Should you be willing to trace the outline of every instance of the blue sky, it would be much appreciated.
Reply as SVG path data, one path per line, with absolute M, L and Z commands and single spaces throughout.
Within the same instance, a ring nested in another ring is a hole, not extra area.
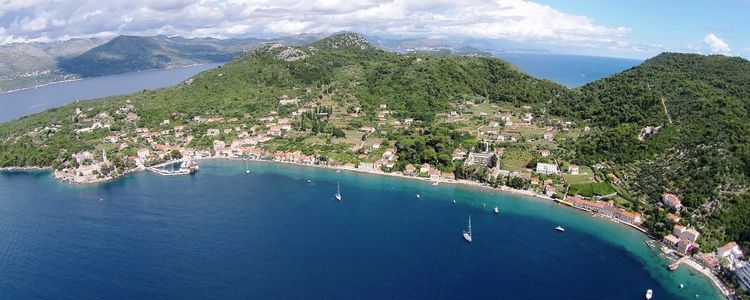
M 0 0 L 0 44 L 36 41 L 51 41 L 82 37 L 111 37 L 122 34 L 137 35 L 179 35 L 187 37 L 270 37 L 309 33 L 331 33 L 349 31 L 385 38 L 430 38 L 477 41 L 500 50 L 530 49 L 561 53 L 640 58 L 647 58 L 664 51 L 710 53 L 750 57 L 750 0 L 685 1 L 607 0 L 288 0 L 140 0 L 118 1 L 83 0 Z
M 750 0 L 732 0 L 702 1 L 696 0 L 662 1 L 633 0 L 621 1 L 605 1 L 583 0 L 572 1 L 560 0 L 540 0 L 536 2 L 554 7 L 566 13 L 587 16 L 599 24 L 610 27 L 624 26 L 632 30 L 627 37 L 629 42 L 650 45 L 660 45 L 671 51 L 711 53 L 705 47 L 704 37 L 713 34 L 728 44 L 731 50 L 730 54 L 746 57 L 750 57 Z

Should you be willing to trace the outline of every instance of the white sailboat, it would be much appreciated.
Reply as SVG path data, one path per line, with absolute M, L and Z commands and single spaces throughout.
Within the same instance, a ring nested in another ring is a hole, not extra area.
M 468 230 L 464 231 L 463 233 L 463 237 L 467 242 L 471 243 L 472 241 L 471 224 L 471 218 L 469 214 L 469 217 Z
M 495 207 L 493 211 L 495 214 L 499 214 L 499 208 L 497 207 Z
M 340 185 L 338 181 L 337 183 L 337 191 L 335 195 L 336 200 L 341 201 L 342 199 L 342 197 L 340 191 Z
M 648 289 L 645 296 L 646 299 L 652 299 L 653 293 L 654 292 L 650 289 Z

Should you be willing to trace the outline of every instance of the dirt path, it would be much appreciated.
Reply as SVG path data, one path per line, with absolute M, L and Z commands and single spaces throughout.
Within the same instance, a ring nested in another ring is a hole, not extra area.
M 665 114 L 670 124 L 672 124 L 672 121 L 667 109 L 665 102 L 665 97 L 661 97 L 661 103 Z

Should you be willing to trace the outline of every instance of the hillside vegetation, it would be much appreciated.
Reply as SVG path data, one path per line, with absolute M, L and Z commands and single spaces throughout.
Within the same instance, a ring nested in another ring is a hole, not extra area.
M 597 183 L 584 178 L 577 187 L 590 194 L 618 192 L 618 206 L 648 213 L 644 224 L 659 236 L 672 227 L 658 201 L 663 192 L 679 194 L 687 208 L 680 223 L 699 226 L 702 247 L 709 250 L 726 241 L 737 240 L 748 246 L 750 239 L 750 197 L 747 190 L 750 173 L 750 62 L 739 58 L 666 53 L 631 69 L 573 90 L 549 81 L 532 78 L 503 60 L 485 57 L 416 55 L 400 55 L 376 49 L 359 35 L 344 33 L 304 46 L 294 47 L 269 43 L 216 69 L 206 71 L 174 87 L 73 104 L 0 125 L 0 166 L 70 166 L 71 155 L 83 150 L 102 149 L 104 136 L 118 134 L 128 141 L 140 141 L 113 153 L 111 157 L 132 156 L 135 148 L 149 146 L 136 138 L 135 127 L 164 130 L 176 125 L 189 125 L 195 138 L 188 146 L 209 148 L 215 138 L 204 136 L 210 125 L 193 123 L 195 116 L 217 116 L 238 121 L 224 127 L 234 133 L 233 126 L 265 126 L 259 119 L 270 115 L 284 118 L 309 107 L 280 105 L 279 98 L 299 99 L 301 103 L 312 103 L 326 118 L 319 118 L 313 110 L 293 117 L 294 134 L 274 142 L 270 150 L 303 150 L 306 154 L 322 153 L 350 161 L 371 159 L 364 153 L 349 151 L 352 141 L 337 146 L 332 140 L 353 134 L 361 125 L 378 124 L 378 114 L 389 111 L 380 123 L 414 119 L 419 126 L 402 129 L 388 125 L 380 127 L 388 133 L 374 133 L 384 145 L 397 145 L 401 156 L 395 168 L 401 170 L 405 163 L 430 163 L 461 178 L 487 179 L 486 168 L 472 175 L 462 168 L 454 169 L 450 153 L 457 148 L 475 149 L 477 127 L 469 128 L 459 124 L 479 124 L 502 113 L 519 124 L 522 115 L 533 115 L 537 118 L 507 136 L 520 137 L 519 144 L 497 143 L 514 156 L 513 160 L 492 160 L 492 165 L 509 164 L 508 169 L 524 171 L 539 162 L 553 162 L 553 157 L 540 158 L 541 150 L 554 150 L 554 158 L 595 167 L 590 175 Z M 117 110 L 132 104 L 139 117 L 136 125 L 115 117 Z M 156 54 L 150 64 L 168 63 L 161 55 L 170 55 L 161 47 L 151 45 L 135 52 Z M 110 129 L 77 134 L 73 131 L 101 119 L 112 124 Z M 102 48 L 91 52 L 118 59 L 116 50 Z M 542 133 L 559 129 L 560 137 L 541 138 Z M 449 112 L 467 119 L 448 123 Z M 514 180 L 513 187 L 527 187 L 528 181 Z M 228 142 L 237 137 L 232 133 L 222 137 Z M 365 142 L 368 136 L 358 135 L 355 142 Z M 123 47 L 136 47 L 123 40 Z M 74 65 L 84 69 L 86 63 Z

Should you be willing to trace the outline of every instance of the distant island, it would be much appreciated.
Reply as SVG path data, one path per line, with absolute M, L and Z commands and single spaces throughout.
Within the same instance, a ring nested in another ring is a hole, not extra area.
M 277 43 L 265 44 L 220 67 L 195 76 L 175 87 L 71 104 L 0 125 L 0 166 L 8 168 L 50 167 L 57 178 L 68 182 L 89 183 L 111 180 L 125 174 L 155 166 L 157 170 L 174 163 L 183 163 L 184 170 L 192 170 L 191 160 L 209 158 L 258 159 L 342 168 L 449 182 L 460 181 L 543 196 L 638 228 L 663 241 L 665 246 L 682 255 L 696 254 L 698 262 L 713 268 L 730 267 L 736 261 L 712 254 L 721 246 L 733 243 L 750 250 L 750 122 L 750 62 L 741 58 L 711 55 L 664 53 L 626 71 L 572 90 L 528 75 L 501 59 L 471 55 L 398 54 L 377 49 L 359 34 L 341 33 L 304 46 L 290 46 Z

